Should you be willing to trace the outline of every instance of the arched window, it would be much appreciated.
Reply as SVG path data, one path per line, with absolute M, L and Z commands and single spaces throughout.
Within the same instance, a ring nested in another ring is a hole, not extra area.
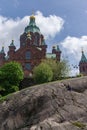
M 29 51 L 27 51 L 25 55 L 26 59 L 27 60 L 31 59 L 31 52 Z

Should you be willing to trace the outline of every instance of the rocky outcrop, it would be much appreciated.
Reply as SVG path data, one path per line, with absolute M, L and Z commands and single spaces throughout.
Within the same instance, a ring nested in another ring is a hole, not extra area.
M 87 78 L 85 75 L 85 77 L 70 79 L 58 82 L 58 81 L 50 83 L 39 85 L 31 87 L 25 89 L 15 93 L 7 97 L 6 100 L 0 103 L 0 130 L 83 130 L 81 129 L 87 130 Z

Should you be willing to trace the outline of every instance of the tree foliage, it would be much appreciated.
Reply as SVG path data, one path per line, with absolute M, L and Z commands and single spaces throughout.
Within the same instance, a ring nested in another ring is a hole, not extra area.
M 48 64 L 44 63 L 39 64 L 37 67 L 34 68 L 33 72 L 34 78 L 37 84 L 38 83 L 43 83 L 51 81 L 53 77 L 53 73 L 51 68 Z
M 20 64 L 16 62 L 10 62 L 8 63 L 7 63 L 0 68 L 0 86 L 2 86 L 2 87 L 5 91 L 7 93 L 12 92 L 18 90 L 18 87 L 16 87 L 20 84 L 19 83 L 23 78 L 23 72 L 22 68 Z
M 64 77 L 68 76 L 69 72 L 69 69 L 68 62 L 64 60 L 59 62 L 53 59 L 46 59 L 41 62 L 48 64 L 51 68 L 53 73 L 53 80 L 59 80 L 57 79 L 66 78 Z

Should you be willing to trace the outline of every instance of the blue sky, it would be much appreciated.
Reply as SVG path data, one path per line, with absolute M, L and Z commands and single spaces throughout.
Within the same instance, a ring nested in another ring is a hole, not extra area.
M 31 0 L 0 0 L 0 36 L 1 34 L 0 43 L 0 49 L 3 43 L 7 46 L 9 45 L 12 38 L 14 38 L 16 46 L 18 47 L 19 45 L 19 37 L 21 33 L 23 33 L 24 28 L 28 23 L 28 15 L 29 17 L 32 13 L 33 10 L 35 12 L 36 20 L 36 21 L 38 25 L 41 29 L 46 38 L 46 42 L 48 46 L 48 51 L 51 51 L 51 47 L 58 44 L 59 45 L 61 50 L 62 50 L 62 57 L 68 59 L 70 65 L 72 69 L 72 73 L 76 74 L 77 72 L 78 74 L 78 69 L 73 68 L 72 64 L 73 65 L 78 65 L 81 55 L 81 48 L 83 47 L 86 57 L 87 55 L 87 0 L 37 0 L 39 1 L 34 0 L 30 1 Z M 48 30 L 46 30 L 46 25 L 47 27 Z M 7 50 L 7 47 L 4 48 Z

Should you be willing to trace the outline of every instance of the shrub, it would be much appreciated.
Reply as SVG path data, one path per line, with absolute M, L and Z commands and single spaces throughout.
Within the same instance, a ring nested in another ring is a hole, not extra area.
M 68 76 L 69 72 L 69 67 L 67 63 L 69 62 L 65 61 L 64 60 L 59 62 L 53 59 L 45 59 L 47 60 L 42 60 L 42 63 L 46 63 L 47 64 L 51 67 L 53 74 L 53 80 L 56 80 L 64 78 Z
M 7 63 L 0 68 L 0 86 L 3 86 L 0 88 L 4 89 L 5 93 L 7 94 L 11 92 L 13 92 L 19 89 L 17 88 L 19 87 L 17 87 L 22 79 L 23 79 L 23 72 L 22 68 L 20 64 L 16 62 L 10 62 L 8 63 Z
M 51 81 L 53 77 L 53 73 L 51 68 L 48 64 L 44 63 L 39 64 L 37 67 L 34 68 L 33 73 L 34 78 L 36 83 L 43 83 Z

